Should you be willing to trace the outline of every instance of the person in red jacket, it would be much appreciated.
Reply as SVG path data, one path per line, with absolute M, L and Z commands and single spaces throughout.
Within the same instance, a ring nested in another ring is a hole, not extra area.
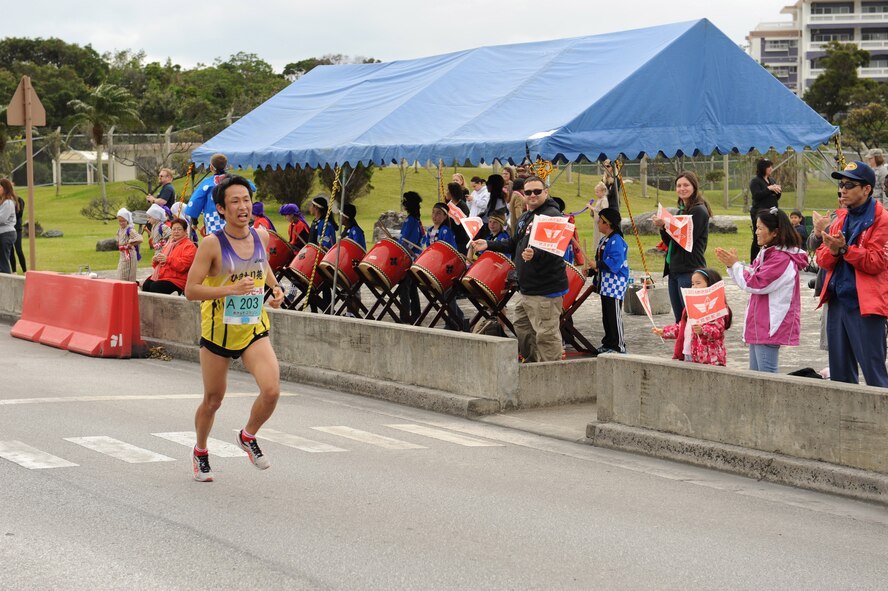
M 183 295 L 187 277 L 196 253 L 196 247 L 187 235 L 187 222 L 181 218 L 176 218 L 172 220 L 170 239 L 156 252 L 152 260 L 154 271 L 151 277 L 143 282 L 142 290 L 148 292 L 170 294 L 177 293 Z
M 816 252 L 818 266 L 827 271 L 819 304 L 828 303 L 827 336 L 829 348 L 830 380 L 858 384 L 858 363 L 863 373 L 867 384 L 873 386 L 888 387 L 888 372 L 886 368 L 886 332 L 888 313 L 888 213 L 873 196 L 875 173 L 866 163 L 856 161 L 848 164 L 843 171 L 831 173 L 833 178 L 839 179 L 840 199 L 846 208 L 837 210 L 835 219 L 828 231 L 822 234 L 823 242 Z

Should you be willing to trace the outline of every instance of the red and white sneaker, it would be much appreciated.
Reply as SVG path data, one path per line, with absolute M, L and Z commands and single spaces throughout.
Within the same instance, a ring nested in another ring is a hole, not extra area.
M 270 467 L 270 462 L 264 455 L 259 447 L 256 439 L 255 438 L 248 441 L 242 438 L 242 431 L 239 431 L 236 436 L 236 440 L 238 444 L 247 454 L 251 462 L 257 469 L 264 470 Z
M 192 448 L 192 462 L 194 478 L 196 481 L 203 482 L 212 482 L 214 478 L 208 459 L 208 455 L 197 455 Z

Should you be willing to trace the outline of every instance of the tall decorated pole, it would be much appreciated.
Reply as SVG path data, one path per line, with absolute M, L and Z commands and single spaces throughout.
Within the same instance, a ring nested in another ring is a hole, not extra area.
M 30 269 L 36 270 L 35 229 L 34 195 L 33 152 L 33 143 L 32 126 L 46 126 L 46 116 L 44 108 L 32 86 L 29 76 L 23 76 L 7 109 L 7 124 L 11 126 L 24 126 L 26 141 L 26 165 L 28 196 L 28 228 Z

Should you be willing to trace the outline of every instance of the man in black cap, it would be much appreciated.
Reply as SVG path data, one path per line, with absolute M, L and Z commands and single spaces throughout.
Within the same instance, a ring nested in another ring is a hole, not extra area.
M 563 298 L 569 289 L 563 257 L 529 246 L 531 228 L 535 217 L 541 215 L 560 217 L 560 212 L 554 200 L 550 198 L 544 180 L 532 175 L 525 180 L 524 193 L 528 210 L 518 221 L 514 237 L 500 241 L 474 240 L 472 244 L 477 252 L 489 249 L 495 252 L 514 253 L 513 260 L 516 266 L 520 296 L 516 304 L 514 325 L 518 339 L 519 353 L 525 361 L 557 361 L 562 359 L 563 347 L 560 326 Z
M 888 317 L 888 211 L 872 196 L 876 178 L 873 170 L 863 162 L 855 161 L 848 164 L 843 171 L 831 173 L 833 178 L 839 179 L 840 199 L 846 208 L 836 210 L 836 218 L 829 230 L 822 233 L 823 243 L 816 251 L 817 264 L 827 271 L 819 302 L 828 303 L 827 332 L 830 380 L 858 384 L 858 363 L 868 385 L 888 388 L 888 372 L 886 366 L 886 321 Z

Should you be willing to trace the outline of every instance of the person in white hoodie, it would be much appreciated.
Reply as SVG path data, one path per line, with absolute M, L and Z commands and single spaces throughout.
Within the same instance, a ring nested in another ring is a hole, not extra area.
M 15 227 L 16 219 L 16 211 L 18 204 L 18 199 L 13 190 L 8 190 L 6 186 L 12 187 L 12 184 L 7 179 L 3 179 L 6 183 L 0 184 L 0 273 L 12 274 L 11 262 L 11 258 L 17 235 Z
M 779 349 L 781 345 L 798 346 L 801 324 L 801 305 L 799 272 L 808 265 L 807 253 L 801 249 L 801 239 L 786 214 L 775 207 L 758 212 L 755 234 L 760 251 L 751 265 L 745 265 L 738 260 L 736 249 L 729 251 L 717 247 L 715 255 L 725 265 L 731 277 L 741 289 L 751 294 L 745 315 L 743 340 L 749 345 L 749 370 L 777 373 L 779 365 Z
M 472 191 L 467 198 L 469 206 L 469 217 L 481 217 L 486 224 L 487 220 L 485 214 L 486 213 L 490 196 L 485 180 L 480 177 L 476 176 L 471 179 Z

